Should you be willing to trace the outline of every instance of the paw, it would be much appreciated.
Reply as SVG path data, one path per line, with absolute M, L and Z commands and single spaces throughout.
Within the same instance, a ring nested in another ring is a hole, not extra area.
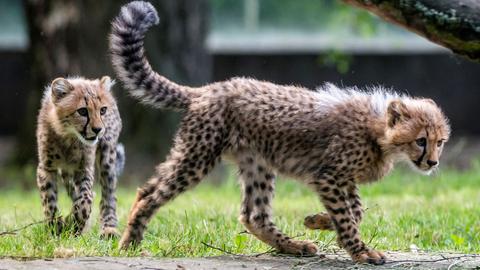
M 85 224 L 81 225 L 74 216 L 73 214 L 69 214 L 65 219 L 63 231 L 68 232 L 74 235 L 75 236 L 79 236 L 82 234 Z
M 125 231 L 121 238 L 119 242 L 119 247 L 120 249 L 127 250 L 130 246 L 132 242 L 132 241 L 127 233 L 129 232 Z
M 54 219 L 49 221 L 47 225 L 48 229 L 53 235 L 57 236 L 61 235 L 61 233 L 65 231 L 66 227 L 66 225 L 62 218 L 63 217 L 58 217 Z
M 100 233 L 101 238 L 108 239 L 112 239 L 120 237 L 120 233 L 118 231 L 115 227 L 104 227 L 102 230 L 101 235 Z
M 371 249 L 369 249 L 358 253 L 351 256 L 353 261 L 357 263 L 365 263 L 377 265 L 381 265 L 385 264 L 386 260 L 386 256 L 381 252 Z
M 315 230 L 335 230 L 334 226 L 332 222 L 329 214 L 325 213 L 320 213 L 316 214 L 305 217 L 304 222 L 304 226 L 310 229 Z
M 288 240 L 290 241 L 286 243 L 277 248 L 280 253 L 294 254 L 295 255 L 306 256 L 315 255 L 318 251 L 318 246 L 313 243 L 309 241 Z
M 127 228 L 123 234 L 119 242 L 119 248 L 125 250 L 131 247 L 135 247 L 134 248 L 141 242 L 142 238 L 143 237 L 139 234 L 135 234 L 131 229 Z

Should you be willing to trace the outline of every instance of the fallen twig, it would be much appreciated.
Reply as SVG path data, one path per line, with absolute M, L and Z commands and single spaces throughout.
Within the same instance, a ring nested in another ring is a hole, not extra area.
M 233 253 L 231 252 L 218 247 L 213 246 L 202 241 L 201 243 L 206 246 L 213 249 L 223 252 L 230 255 L 239 256 L 243 256 L 240 254 Z
M 387 264 L 395 264 L 391 266 L 403 265 L 401 264 L 412 263 L 434 263 L 443 261 L 456 260 L 467 258 L 480 258 L 480 255 L 474 254 L 466 254 L 468 255 L 464 255 L 458 256 L 448 257 L 441 255 L 439 255 L 443 258 L 431 260 L 409 260 L 391 261 L 387 261 L 386 265 Z
M 267 254 L 271 254 L 275 252 L 276 250 L 274 248 L 270 248 L 270 249 L 264 252 L 252 255 L 252 257 L 257 257 Z
M 47 222 L 45 221 L 47 220 L 43 220 L 41 221 L 37 221 L 26 225 L 22 227 L 7 231 L 1 232 L 0 231 L 0 236 L 9 235 L 16 235 L 17 233 L 18 232 L 34 225 L 35 225 Z
M 451 269 L 456 265 L 460 263 L 462 263 L 466 261 L 469 261 L 467 260 L 459 260 L 455 262 L 454 262 L 448 266 L 447 270 L 450 270 Z
M 1 257 L 0 255 L 0 259 L 11 259 L 19 261 L 23 261 L 40 260 L 40 259 L 42 260 L 49 261 L 53 259 L 40 257 L 32 256 L 20 256 L 6 255 L 2 255 Z
M 204 245 L 208 247 L 225 253 L 231 255 L 241 257 L 258 257 L 267 254 L 271 254 L 275 252 L 275 250 L 274 248 L 270 248 L 270 249 L 264 252 L 250 255 L 246 255 L 234 253 L 231 252 L 218 247 L 213 246 L 204 242 L 200 242 Z

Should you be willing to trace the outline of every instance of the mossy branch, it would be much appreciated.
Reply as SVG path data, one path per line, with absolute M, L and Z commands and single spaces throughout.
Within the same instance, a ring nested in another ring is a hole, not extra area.
M 480 62 L 480 1 L 476 0 L 371 0 L 343 0 L 344 2 L 367 10 L 388 21 L 399 25 L 451 50 L 455 53 L 476 62 Z

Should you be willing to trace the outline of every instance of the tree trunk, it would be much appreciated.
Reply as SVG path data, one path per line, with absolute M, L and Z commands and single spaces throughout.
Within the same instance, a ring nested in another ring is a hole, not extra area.
M 83 1 L 71 0 L 60 1 L 54 0 L 25 0 L 29 24 L 30 45 L 29 54 L 31 79 L 28 96 L 27 116 L 18 135 L 18 143 L 14 164 L 21 165 L 34 162 L 36 154 L 35 137 L 36 116 L 44 87 L 57 77 L 78 76 L 89 78 L 98 78 L 104 75 L 114 76 L 108 51 L 108 35 L 110 31 L 110 23 L 120 10 L 120 6 L 129 1 L 103 0 L 87 0 Z M 147 35 L 146 46 L 151 63 L 157 71 L 178 82 L 193 85 L 204 84 L 210 80 L 211 62 L 204 45 L 208 26 L 208 0 L 158 0 L 151 3 L 158 9 L 162 25 L 151 30 Z M 167 152 L 178 118 L 177 114 L 146 108 L 127 96 L 118 84 L 115 90 L 124 125 L 121 140 L 127 144 L 127 150 L 131 150 L 129 156 L 133 152 L 144 154 L 149 153 L 156 156 Z
M 384 19 L 390 22 L 397 24 L 425 37 L 431 41 L 450 49 L 455 53 L 480 63 L 480 1 L 476 0 L 342 0 L 345 2 L 352 5 L 366 9 Z
M 33 0 L 27 0 L 25 4 L 29 32 L 30 46 L 28 54 L 29 77 L 26 110 L 25 116 L 19 129 L 17 137 L 17 147 L 12 161 L 16 165 L 23 165 L 33 162 L 36 156 L 35 129 L 36 131 L 36 116 L 40 106 L 40 100 L 45 86 L 57 76 L 66 76 L 66 74 L 79 74 L 78 44 L 74 42 L 69 42 L 73 34 L 73 27 L 78 24 L 79 18 L 79 9 L 77 1 Z

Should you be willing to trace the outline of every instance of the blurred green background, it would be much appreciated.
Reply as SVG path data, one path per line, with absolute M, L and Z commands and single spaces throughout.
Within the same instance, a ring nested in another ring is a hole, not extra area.
M 384 22 L 364 11 L 332 0 L 153 0 L 161 17 L 161 24 L 148 32 L 146 43 L 147 53 L 155 69 L 174 81 L 195 86 L 236 76 L 248 76 L 277 83 L 303 85 L 312 89 L 328 81 L 343 86 L 360 86 L 383 85 L 401 92 L 433 98 L 443 107 L 452 124 L 453 136 L 444 159 L 450 167 L 465 169 L 477 154 L 480 125 L 473 124 L 480 113 L 479 100 L 480 66 L 454 56 L 444 49 L 414 34 Z M 35 120 L 44 87 L 56 77 L 74 75 L 96 78 L 106 75 L 114 77 L 107 49 L 107 39 L 112 19 L 126 1 L 105 0 L 101 1 L 47 0 L 0 0 L 0 100 L 0 186 L 21 186 L 27 188 L 34 186 L 34 169 L 36 165 Z M 124 125 L 121 140 L 127 147 L 127 167 L 121 182 L 138 184 L 151 174 L 155 165 L 164 159 L 181 115 L 175 112 L 156 110 L 142 106 L 128 96 L 119 83 L 114 90 L 119 103 Z M 226 169 L 221 169 L 212 175 L 213 181 L 222 181 Z

